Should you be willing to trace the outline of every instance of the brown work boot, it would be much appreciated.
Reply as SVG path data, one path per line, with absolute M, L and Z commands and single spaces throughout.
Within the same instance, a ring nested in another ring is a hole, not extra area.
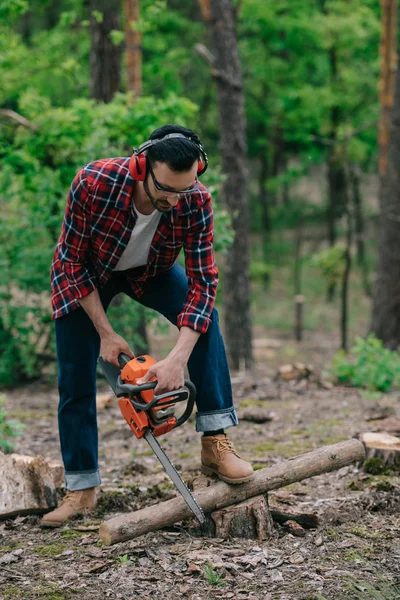
M 234 448 L 233 444 L 228 438 L 226 434 L 219 434 L 214 436 L 203 436 L 201 439 L 202 444 L 201 459 L 202 465 L 201 469 L 203 473 L 208 474 L 214 473 L 223 481 L 233 484 L 238 484 L 246 482 L 252 479 L 254 475 L 252 465 L 239 457 Z
M 66 521 L 77 514 L 86 510 L 94 509 L 96 506 L 96 493 L 95 488 L 88 488 L 88 489 L 77 491 L 68 491 L 66 495 L 63 499 L 59 507 L 52 511 L 44 515 L 41 521 L 41 526 L 48 527 L 59 527 Z

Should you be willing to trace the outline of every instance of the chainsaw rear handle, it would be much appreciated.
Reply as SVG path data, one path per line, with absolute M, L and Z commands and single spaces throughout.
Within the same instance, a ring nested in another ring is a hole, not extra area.
M 123 367 L 132 359 L 125 353 L 120 353 L 118 356 L 118 361 L 121 369 L 123 369 Z

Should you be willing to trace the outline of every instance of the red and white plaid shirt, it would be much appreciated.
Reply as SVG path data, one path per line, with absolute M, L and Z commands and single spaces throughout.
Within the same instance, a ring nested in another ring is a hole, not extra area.
M 103 287 L 111 275 L 128 243 L 136 221 L 136 215 L 132 205 L 134 181 L 129 173 L 129 157 L 104 159 L 90 163 L 80 170 L 71 184 L 61 234 L 56 247 L 51 269 L 53 319 L 57 319 L 79 307 L 78 299 L 85 297 L 95 289 Z M 171 212 L 162 214 L 159 224 L 151 244 L 146 266 L 138 276 L 134 269 L 125 272 L 132 289 L 137 297 L 142 294 L 146 280 L 160 272 L 170 269 L 176 261 L 182 247 L 184 248 L 186 269 L 189 285 L 189 290 L 184 307 L 178 318 L 178 327 L 186 326 L 202 333 L 207 331 L 215 299 L 218 280 L 218 270 L 215 263 L 213 244 L 213 213 L 210 194 L 201 183 L 198 191 L 180 199 L 177 205 Z

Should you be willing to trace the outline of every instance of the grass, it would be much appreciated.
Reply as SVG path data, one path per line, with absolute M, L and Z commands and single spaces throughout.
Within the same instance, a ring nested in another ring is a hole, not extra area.
M 207 563 L 206 563 L 203 568 L 204 574 L 207 580 L 210 585 L 220 586 L 224 586 L 225 584 L 221 575 L 218 574 L 212 567 L 212 566 Z
M 400 587 L 382 578 L 381 578 L 375 583 L 371 583 L 360 580 L 349 580 L 344 583 L 345 594 L 335 592 L 335 600 L 399 600 L 400 596 Z M 329 600 L 328 597 L 317 594 L 309 600 Z

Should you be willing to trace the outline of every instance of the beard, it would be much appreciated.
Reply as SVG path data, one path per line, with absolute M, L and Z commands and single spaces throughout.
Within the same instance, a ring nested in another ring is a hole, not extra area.
M 156 210 L 162 213 L 168 213 L 172 211 L 173 207 L 168 202 L 167 198 L 156 198 L 152 195 L 150 191 L 147 183 L 148 175 L 147 176 L 143 183 L 143 187 L 153 206 Z

